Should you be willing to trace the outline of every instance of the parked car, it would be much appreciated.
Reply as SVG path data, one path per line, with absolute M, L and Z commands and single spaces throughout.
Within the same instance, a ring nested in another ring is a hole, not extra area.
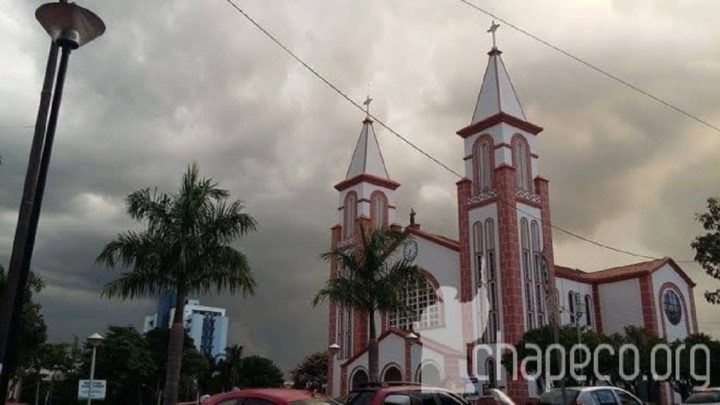
M 631 393 L 623 389 L 615 387 L 572 387 L 566 389 L 566 396 L 564 405 L 643 405 L 643 402 Z M 562 394 L 562 389 L 553 389 L 542 394 L 539 399 L 539 405 L 563 405 Z
M 714 388 L 708 388 L 694 393 L 687 398 L 684 402 L 684 404 L 703 405 L 720 405 L 720 387 L 716 387 Z
M 291 389 L 277 388 L 270 388 L 266 389 L 250 389 L 238 390 L 214 395 L 200 401 L 202 405 L 340 405 L 337 401 L 323 395 L 308 391 Z
M 345 401 L 346 405 L 469 405 L 468 402 L 456 394 L 446 389 L 424 386 L 413 383 L 400 383 L 385 383 L 381 384 L 369 385 L 359 389 L 352 390 Z
M 474 401 L 475 405 L 515 405 L 515 403 L 509 396 L 499 389 L 495 388 L 487 389 L 487 394 L 480 396 Z

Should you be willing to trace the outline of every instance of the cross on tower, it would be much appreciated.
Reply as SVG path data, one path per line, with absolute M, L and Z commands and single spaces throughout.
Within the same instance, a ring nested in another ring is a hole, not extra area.
M 489 33 L 491 33 L 492 37 L 493 45 L 493 49 L 497 48 L 496 47 L 496 36 L 495 34 L 497 30 L 500 26 L 500 24 L 497 24 L 493 19 L 491 26 L 487 31 Z
M 369 118 L 370 114 L 369 111 L 370 107 L 370 103 L 374 100 L 368 95 L 366 99 L 363 103 L 366 107 L 366 114 Z

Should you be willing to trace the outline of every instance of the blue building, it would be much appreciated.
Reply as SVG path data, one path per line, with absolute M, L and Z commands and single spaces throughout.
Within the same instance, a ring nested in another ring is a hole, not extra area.
M 185 304 L 183 317 L 185 328 L 189 336 L 193 338 L 196 349 L 202 353 L 218 358 L 224 357 L 227 344 L 227 335 L 229 322 L 225 309 L 200 305 L 199 299 L 188 299 Z M 166 292 L 161 294 L 158 300 L 157 313 L 146 317 L 143 330 L 147 332 L 157 327 L 170 327 L 175 311 L 174 305 L 175 301 L 175 292 Z

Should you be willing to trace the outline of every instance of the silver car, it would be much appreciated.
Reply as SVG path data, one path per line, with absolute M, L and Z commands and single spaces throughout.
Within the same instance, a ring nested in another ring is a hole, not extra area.
M 615 387 L 572 387 L 566 389 L 565 403 L 563 404 L 562 389 L 553 389 L 542 394 L 539 399 L 539 405 L 571 405 L 577 404 L 582 405 L 643 405 L 643 402 L 631 393 L 623 389 Z
M 715 388 L 711 388 L 705 389 L 701 391 L 696 392 L 689 396 L 684 402 L 684 404 L 701 405 L 720 405 L 720 386 Z

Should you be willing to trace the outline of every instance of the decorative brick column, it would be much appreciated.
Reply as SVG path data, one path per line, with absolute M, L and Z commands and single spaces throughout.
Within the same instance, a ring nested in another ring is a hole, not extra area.
M 330 301 L 329 306 L 328 339 L 328 346 L 336 342 L 337 320 L 337 313 L 336 304 L 332 301 Z M 327 393 L 333 393 L 334 368 L 334 364 L 336 356 L 328 352 L 327 386 Z M 331 228 L 331 245 L 333 248 L 337 247 L 340 242 L 342 232 L 342 228 L 339 224 Z M 338 269 L 337 260 L 332 259 L 330 263 L 330 277 L 333 278 L 337 277 Z
M 465 178 L 456 183 L 457 188 L 458 210 L 458 224 L 460 252 L 459 250 L 460 262 L 459 287 L 461 307 L 462 324 L 463 342 L 468 343 L 474 341 L 473 333 L 474 327 L 474 323 L 472 317 L 472 307 L 469 305 L 461 305 L 473 301 L 473 294 L 470 240 L 469 207 L 469 200 L 471 196 L 472 188 L 472 183 L 469 179 Z M 466 361 L 468 375 L 472 375 L 472 356 L 469 350 Z
M 598 333 L 603 331 L 602 316 L 599 295 L 599 288 L 597 284 L 593 284 L 592 289 L 593 293 L 594 321 L 595 329 Z
M 658 327 L 656 311 L 651 274 L 646 274 L 639 278 L 641 299 L 641 303 L 643 314 L 644 326 L 647 331 L 653 335 L 658 336 Z
M 518 223 L 516 193 L 516 169 L 507 165 L 500 165 L 494 172 L 494 184 L 498 197 L 497 209 L 498 215 L 499 259 L 499 271 L 501 283 L 502 311 L 502 326 L 505 343 L 514 344 L 520 340 L 524 331 L 524 316 L 521 283 Z M 527 383 L 520 375 L 518 380 L 512 380 L 512 370 L 508 370 L 507 392 L 518 404 L 528 400 L 528 390 Z

